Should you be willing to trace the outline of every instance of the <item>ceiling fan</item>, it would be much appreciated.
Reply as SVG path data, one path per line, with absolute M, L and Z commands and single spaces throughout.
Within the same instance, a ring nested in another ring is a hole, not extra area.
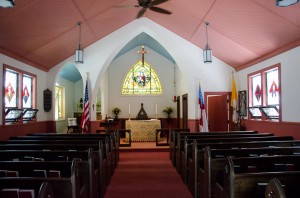
M 171 14 L 173 13 L 169 11 L 162 8 L 156 7 L 158 5 L 166 2 L 170 0 L 138 0 L 138 4 L 134 6 L 137 7 L 141 8 L 138 13 L 136 18 L 140 18 L 145 13 L 148 8 L 153 11 L 156 12 L 164 14 Z

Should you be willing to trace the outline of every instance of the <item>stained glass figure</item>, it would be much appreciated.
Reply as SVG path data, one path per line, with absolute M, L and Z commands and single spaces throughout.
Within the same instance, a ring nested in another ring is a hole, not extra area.
M 17 107 L 17 91 L 18 75 L 17 73 L 10 71 L 6 71 L 5 75 L 6 73 L 5 80 L 6 78 L 5 85 L 5 106 L 6 108 L 11 107 Z
M 23 88 L 22 92 L 23 100 L 23 108 L 32 108 L 32 88 L 31 90 L 32 86 L 32 78 L 27 76 L 23 76 Z
M 145 94 L 143 95 L 152 94 L 162 94 L 162 89 L 160 81 L 156 73 L 152 67 L 146 62 L 139 61 L 132 67 L 125 78 L 122 88 L 122 94 Z
M 267 90 L 267 104 L 270 105 L 278 105 L 279 103 L 279 95 L 280 93 L 279 86 L 278 69 L 276 68 L 267 72 L 266 72 Z

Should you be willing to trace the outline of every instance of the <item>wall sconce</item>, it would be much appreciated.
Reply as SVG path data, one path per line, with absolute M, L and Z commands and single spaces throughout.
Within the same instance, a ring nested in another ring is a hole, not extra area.
M 206 26 L 206 43 L 203 53 L 203 57 L 204 63 L 212 63 L 212 51 L 209 46 L 208 42 L 208 38 L 207 27 L 209 24 L 208 22 L 205 22 Z
M 81 39 L 81 22 L 78 22 L 77 24 L 79 27 L 79 37 L 78 48 L 76 49 L 75 56 L 75 63 L 84 63 L 83 60 L 83 50 L 81 48 L 81 43 L 80 45 Z

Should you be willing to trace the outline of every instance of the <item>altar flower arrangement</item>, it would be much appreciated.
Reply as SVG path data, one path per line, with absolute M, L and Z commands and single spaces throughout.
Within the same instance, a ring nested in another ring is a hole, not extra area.
M 121 112 L 120 108 L 116 107 L 115 106 L 112 110 L 113 114 L 114 112 L 115 118 L 116 120 L 118 118 L 118 114 Z
M 168 118 L 170 118 L 170 114 L 175 110 L 171 107 L 165 107 L 163 110 L 163 112 L 167 114 Z

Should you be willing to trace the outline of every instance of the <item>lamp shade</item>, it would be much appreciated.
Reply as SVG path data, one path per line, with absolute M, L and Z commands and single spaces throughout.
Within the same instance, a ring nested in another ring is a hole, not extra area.
M 15 5 L 14 0 L 0 0 L 0 7 L 9 8 L 10 7 L 14 7 Z
M 276 6 L 284 7 L 292 5 L 296 3 L 300 2 L 300 0 L 276 0 Z
M 212 51 L 209 46 L 207 43 L 203 52 L 203 59 L 204 63 L 212 63 Z
M 75 57 L 75 63 L 83 63 L 83 50 L 79 48 L 77 50 L 76 48 Z

